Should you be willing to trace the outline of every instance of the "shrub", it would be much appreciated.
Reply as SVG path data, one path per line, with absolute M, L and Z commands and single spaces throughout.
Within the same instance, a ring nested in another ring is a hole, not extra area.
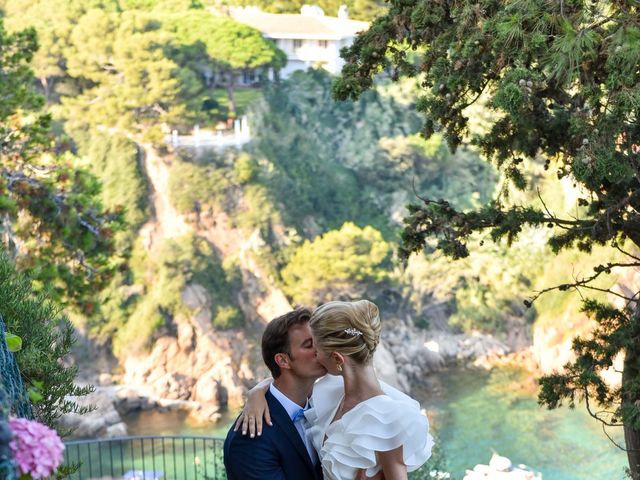
M 9 332 L 22 338 L 22 349 L 16 353 L 16 359 L 26 387 L 35 393 L 36 400 L 34 410 L 37 419 L 51 428 L 56 428 L 56 421 L 61 415 L 71 412 L 82 413 L 87 411 L 66 397 L 82 396 L 91 392 L 94 387 L 78 387 L 73 383 L 77 372 L 76 367 L 65 366 L 62 362 L 69 352 L 75 340 L 72 324 L 61 312 L 61 308 L 50 301 L 46 294 L 34 294 L 29 278 L 17 272 L 14 265 L 4 251 L 0 249 L 0 314 L 3 318 Z M 62 431 L 63 435 L 70 432 Z
M 243 319 L 235 303 L 233 293 L 239 281 L 238 269 L 232 264 L 227 264 L 225 269 L 209 244 L 202 238 L 190 235 L 178 238 L 165 240 L 151 255 L 141 244 L 137 244 L 131 262 L 135 283 L 143 287 L 143 294 L 132 301 L 131 309 L 125 324 L 114 331 L 114 353 L 120 357 L 125 356 L 131 351 L 135 352 L 148 346 L 156 333 L 163 326 L 171 323 L 177 314 L 192 314 L 183 302 L 182 295 L 185 288 L 190 284 L 195 283 L 204 287 L 212 299 L 212 324 L 218 328 L 229 328 L 238 327 L 243 324 Z
M 91 172 L 101 181 L 101 198 L 105 208 L 111 210 L 124 209 L 127 229 L 118 236 L 117 248 L 120 252 L 131 247 L 136 231 L 148 217 L 148 186 L 140 162 L 140 155 L 137 145 L 126 137 L 98 131 L 91 131 L 87 133 L 76 133 L 75 138 L 78 144 L 80 155 L 84 157 Z
M 258 168 L 257 162 L 247 153 L 243 153 L 239 155 L 234 163 L 233 168 L 235 179 L 239 184 L 245 184 L 254 179 L 257 174 Z
M 201 205 L 210 202 L 222 207 L 227 193 L 232 186 L 229 169 L 219 168 L 212 164 L 196 164 L 175 159 L 170 168 L 169 181 L 169 192 L 172 203 L 180 213 L 187 213 L 195 210 Z
M 312 241 L 305 241 L 295 252 L 290 261 L 282 271 L 285 291 L 298 304 L 312 304 L 343 296 L 362 296 L 367 285 L 383 282 L 389 278 L 387 270 L 390 266 L 391 247 L 383 238 L 379 231 L 370 226 L 362 228 L 348 221 L 338 230 L 331 231 Z

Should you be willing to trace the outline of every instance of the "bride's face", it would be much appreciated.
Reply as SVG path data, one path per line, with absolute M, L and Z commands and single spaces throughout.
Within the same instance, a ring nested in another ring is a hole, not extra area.
M 318 347 L 318 345 L 315 336 L 313 339 L 313 343 L 316 349 L 316 354 L 318 362 L 326 369 L 327 373 L 334 375 L 340 375 L 341 371 L 338 369 L 338 365 L 334 356 Z

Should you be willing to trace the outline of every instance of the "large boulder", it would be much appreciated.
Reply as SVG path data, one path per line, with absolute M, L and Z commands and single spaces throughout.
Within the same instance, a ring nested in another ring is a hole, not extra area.
M 74 401 L 81 406 L 94 408 L 91 412 L 81 415 L 73 413 L 69 413 L 62 416 L 59 420 L 59 425 L 63 428 L 72 430 L 73 437 L 88 438 L 92 438 L 108 436 L 123 436 L 127 434 L 126 426 L 122 421 L 120 414 L 115 406 L 117 402 L 117 395 L 115 387 L 97 387 L 95 391 L 88 395 L 81 397 L 70 397 L 68 400 Z
M 381 380 L 398 389 L 406 393 L 410 393 L 410 386 L 406 376 L 398 371 L 393 355 L 382 341 L 378 346 L 374 355 L 373 362 L 377 375 Z

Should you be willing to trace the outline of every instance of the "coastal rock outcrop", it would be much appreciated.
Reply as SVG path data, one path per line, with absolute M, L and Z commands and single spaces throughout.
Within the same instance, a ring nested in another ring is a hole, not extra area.
M 525 465 L 514 466 L 509 458 L 494 453 L 492 456 L 488 465 L 478 464 L 471 470 L 466 470 L 463 480 L 495 480 L 499 479 L 504 480 L 542 480 L 542 473 L 535 472 Z
M 490 359 L 503 356 L 513 351 L 508 345 L 489 335 L 477 334 L 471 335 L 459 334 L 433 329 L 423 329 L 415 326 L 410 319 L 393 318 L 384 323 L 383 338 L 385 349 L 393 360 L 398 373 L 396 383 L 407 392 L 411 385 L 418 385 L 423 383 L 426 375 L 439 371 L 448 366 L 459 363 L 472 364 L 482 367 L 488 366 Z
M 87 438 L 104 437 L 109 438 L 127 435 L 127 428 L 121 417 L 120 412 L 116 409 L 117 401 L 117 392 L 115 388 L 111 387 L 97 387 L 94 392 L 86 396 L 69 398 L 69 400 L 75 401 L 80 407 L 90 407 L 94 409 L 88 413 L 81 415 L 74 413 L 69 413 L 62 416 L 59 420 L 59 425 L 64 429 L 72 430 L 73 436 Z
M 241 403 L 246 384 L 253 382 L 254 374 L 251 368 L 250 345 L 244 333 L 215 331 L 210 324 L 211 313 L 207 306 L 209 301 L 206 292 L 196 286 L 192 286 L 185 294 L 187 304 L 194 307 L 194 314 L 189 316 L 179 316 L 174 320 L 176 324 L 176 336 L 163 336 L 157 340 L 149 353 L 143 356 L 130 356 L 125 360 L 123 382 L 128 385 L 145 385 L 153 398 L 188 401 L 195 416 L 202 420 L 215 420 L 218 415 L 218 410 L 230 404 L 236 405 Z M 201 302 L 195 303 L 198 298 Z

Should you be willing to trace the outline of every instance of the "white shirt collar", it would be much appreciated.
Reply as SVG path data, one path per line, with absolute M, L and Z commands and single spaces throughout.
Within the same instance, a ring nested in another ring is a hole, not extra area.
M 270 391 L 273 396 L 278 400 L 285 409 L 290 418 L 293 420 L 294 417 L 301 408 L 298 404 L 294 402 L 276 388 L 272 382 L 270 386 Z M 308 398 L 306 404 L 304 408 L 308 408 Z

